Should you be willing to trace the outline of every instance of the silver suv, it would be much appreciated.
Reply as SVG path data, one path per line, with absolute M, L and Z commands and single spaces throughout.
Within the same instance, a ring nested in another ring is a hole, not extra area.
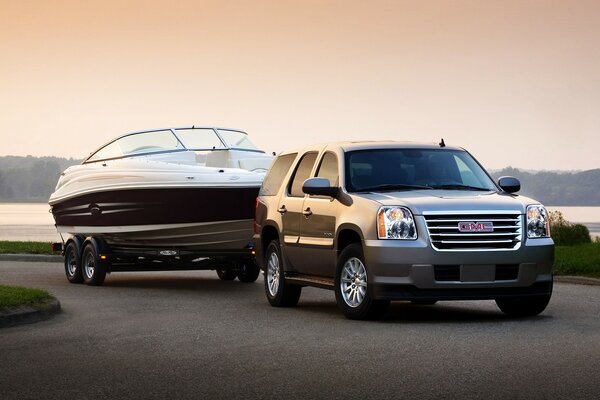
M 540 314 L 546 307 L 552 294 L 554 244 L 549 234 L 548 215 L 545 207 L 534 200 L 513 194 L 521 189 L 519 181 L 511 177 L 502 177 L 495 183 L 479 163 L 464 148 L 446 147 L 443 141 L 438 145 L 391 142 L 349 142 L 320 145 L 280 154 L 272 165 L 264 181 L 257 200 L 255 234 L 258 261 L 264 271 L 266 296 L 271 305 L 281 307 L 297 305 L 303 285 L 334 289 L 338 306 L 349 319 L 366 319 L 380 316 L 392 300 L 406 300 L 421 304 L 432 304 L 439 300 L 494 300 L 503 312 L 512 316 L 528 316 Z

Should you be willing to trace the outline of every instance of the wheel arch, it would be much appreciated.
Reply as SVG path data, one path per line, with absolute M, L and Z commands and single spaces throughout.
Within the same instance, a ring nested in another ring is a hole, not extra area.
M 335 246 L 338 257 L 344 249 L 348 246 L 352 244 L 356 243 L 362 246 L 364 239 L 362 232 L 358 226 L 350 223 L 341 224 L 336 235 L 336 242 Z
M 68 238 L 64 245 L 65 250 L 72 242 L 74 244 L 76 249 L 77 249 L 77 253 L 78 257 L 82 257 L 84 239 L 82 236 L 76 235 L 77 236 L 72 236 Z
M 263 249 L 263 253 L 266 252 L 266 249 L 270 242 L 274 240 L 279 240 L 279 233 L 280 231 L 278 226 L 273 222 L 268 222 L 263 228 L 261 232 L 260 238 L 261 242 L 261 248 Z

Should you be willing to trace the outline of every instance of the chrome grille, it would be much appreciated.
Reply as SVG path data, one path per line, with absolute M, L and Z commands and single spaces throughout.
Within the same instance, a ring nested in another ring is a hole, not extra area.
M 517 211 L 492 211 L 488 212 L 468 213 L 437 213 L 433 212 L 423 213 L 432 245 L 435 250 L 442 251 L 481 250 L 515 250 L 519 248 L 522 240 L 522 214 Z M 460 232 L 459 223 L 470 222 L 476 223 L 493 222 L 493 232 Z

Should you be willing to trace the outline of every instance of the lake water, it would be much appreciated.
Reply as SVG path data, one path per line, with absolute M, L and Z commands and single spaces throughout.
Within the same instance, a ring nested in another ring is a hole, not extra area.
M 0 240 L 39 241 L 60 241 L 60 236 L 55 230 L 53 217 L 49 211 L 49 205 L 44 203 L 0 203 Z M 561 211 L 566 220 L 573 222 L 582 223 L 587 226 L 593 236 L 600 236 L 600 207 L 547 207 L 552 211 Z

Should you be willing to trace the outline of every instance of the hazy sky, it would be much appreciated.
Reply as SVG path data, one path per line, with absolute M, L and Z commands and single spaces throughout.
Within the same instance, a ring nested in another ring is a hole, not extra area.
M 511 166 L 533 169 L 600 169 L 600 1 L 308 1 L 202 1 L 107 1 L 0 0 L 0 155 L 48 155 L 82 157 L 113 137 L 131 131 L 173 126 L 216 125 L 246 130 L 261 148 L 272 152 L 315 142 L 351 139 L 387 139 L 436 142 L 443 136 L 447 144 L 466 147 L 488 168 Z

